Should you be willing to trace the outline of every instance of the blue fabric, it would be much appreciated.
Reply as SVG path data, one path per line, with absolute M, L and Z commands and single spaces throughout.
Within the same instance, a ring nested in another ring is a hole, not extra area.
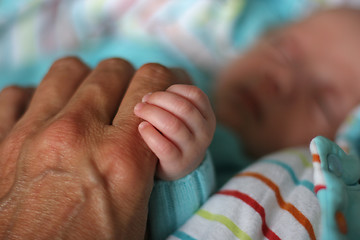
M 177 231 L 172 235 L 182 240 L 196 240 L 196 239 L 190 236 L 184 232 L 180 231 Z
M 187 219 L 195 213 L 214 191 L 215 187 L 215 175 L 214 168 L 212 164 L 211 156 L 208 152 L 202 164 L 194 171 L 185 177 L 175 181 L 156 181 L 150 200 L 149 211 L 149 222 L 151 239 L 164 239 L 176 230 L 180 226 L 184 224 Z
M 244 12 L 238 19 L 234 27 L 233 40 L 234 45 L 241 49 L 250 45 L 262 34 L 270 29 L 280 26 L 294 20 L 298 19 L 302 14 L 306 8 L 308 0 L 284 0 L 280 1 L 276 0 L 252 0 L 247 2 Z
M 344 239 L 354 240 L 359 239 L 360 234 L 359 221 L 358 221 L 360 214 L 360 186 L 359 182 L 360 178 L 360 160 L 358 156 L 348 155 L 335 143 L 323 137 L 316 137 L 313 141 L 315 142 L 321 161 L 321 167 L 325 180 L 326 188 L 318 191 L 317 196 L 318 197 L 321 209 L 321 231 L 322 235 L 321 238 L 325 240 L 340 240 Z

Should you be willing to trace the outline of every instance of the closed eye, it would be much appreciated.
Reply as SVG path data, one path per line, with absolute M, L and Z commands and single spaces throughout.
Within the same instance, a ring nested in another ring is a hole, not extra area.
M 302 51 L 302 47 L 294 36 L 287 34 L 286 35 L 282 34 L 277 34 L 279 35 L 275 35 L 271 38 L 269 38 L 269 42 L 276 51 L 277 51 L 279 59 L 286 65 L 292 65 L 296 63 L 296 65 L 299 65 L 302 61 L 303 56 Z

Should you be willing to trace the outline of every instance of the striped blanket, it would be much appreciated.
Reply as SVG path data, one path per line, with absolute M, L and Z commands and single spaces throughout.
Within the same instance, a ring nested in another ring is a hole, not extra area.
M 237 174 L 205 203 L 180 229 L 171 235 L 168 239 L 181 239 L 185 240 L 202 239 L 307 239 L 341 240 L 350 239 L 359 239 L 360 235 L 360 153 L 360 107 L 357 107 L 350 115 L 338 131 L 336 139 L 337 144 L 323 137 L 317 137 L 313 139 L 309 147 L 287 149 L 264 157 Z
M 290 149 L 267 156 L 234 176 L 223 188 L 211 197 L 201 209 L 184 225 L 168 239 L 265 239 L 318 239 L 320 234 L 320 210 L 319 203 L 314 192 L 312 157 L 307 147 Z

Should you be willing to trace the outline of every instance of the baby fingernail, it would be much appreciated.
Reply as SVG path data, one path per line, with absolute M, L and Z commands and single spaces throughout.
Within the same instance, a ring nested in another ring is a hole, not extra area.
M 144 97 L 143 95 L 142 102 L 146 102 L 149 98 L 152 93 L 150 93 L 146 94 Z
M 135 111 L 139 111 L 143 106 L 143 104 L 141 103 L 139 103 L 135 105 L 134 110 Z
M 139 129 L 143 129 L 145 126 L 146 128 L 146 126 L 148 123 L 144 121 L 139 124 Z

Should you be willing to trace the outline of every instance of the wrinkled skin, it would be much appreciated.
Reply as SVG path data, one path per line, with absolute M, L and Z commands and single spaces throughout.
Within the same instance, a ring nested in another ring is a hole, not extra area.
M 141 120 L 133 114 L 133 108 L 146 93 L 165 89 L 174 82 L 183 82 L 183 77 L 175 71 L 156 64 L 148 64 L 135 71 L 129 63 L 120 59 L 110 59 L 102 61 L 93 71 L 78 59 L 69 57 L 56 61 L 36 90 L 11 87 L 4 89 L 0 95 L 0 239 L 143 239 L 145 234 L 148 202 L 152 187 L 157 160 L 141 139 L 137 127 Z
M 349 9 L 338 9 L 318 13 L 305 20 L 271 32 L 264 37 L 252 48 L 240 58 L 233 61 L 220 75 L 215 88 L 215 110 L 219 121 L 228 126 L 239 135 L 249 153 L 255 156 L 260 156 L 279 149 L 298 145 L 308 145 L 313 137 L 320 135 L 333 139 L 338 128 L 348 114 L 360 101 L 360 70 L 359 66 L 360 54 L 360 11 Z

